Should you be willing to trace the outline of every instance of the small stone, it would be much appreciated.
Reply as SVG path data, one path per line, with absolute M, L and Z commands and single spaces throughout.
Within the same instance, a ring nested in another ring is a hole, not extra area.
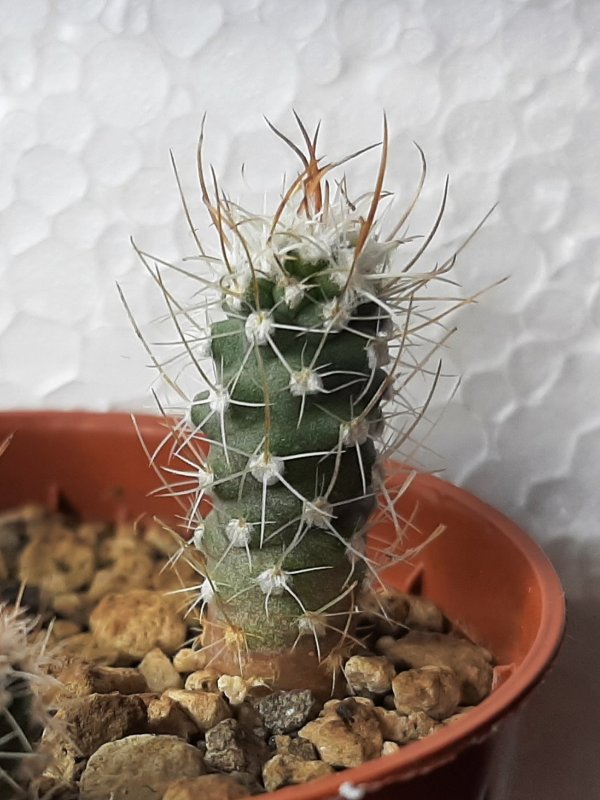
M 423 712 L 418 711 L 405 715 L 397 712 L 376 707 L 375 711 L 384 739 L 393 741 L 399 744 L 405 744 L 412 741 L 417 741 L 434 732 L 440 725 Z
M 263 779 L 266 790 L 271 792 L 285 786 L 299 784 L 333 773 L 333 767 L 322 761 L 308 761 L 292 755 L 277 754 L 264 765 L 263 772 Z
M 85 759 L 72 739 L 63 731 L 58 726 L 45 728 L 40 746 L 41 753 L 46 757 L 47 765 L 43 772 L 43 776 L 61 781 L 70 782 L 78 779 L 85 765 Z
M 390 691 L 396 672 L 394 667 L 388 659 L 382 656 L 365 656 L 357 655 L 349 658 L 344 667 L 344 671 L 349 688 L 357 693 L 366 692 L 377 694 L 384 694 Z
M 111 527 L 109 524 L 102 522 L 86 522 L 80 524 L 77 529 L 77 535 L 80 540 L 93 547 L 97 547 L 100 540 L 111 534 Z
M 315 746 L 307 740 L 300 737 L 296 738 L 286 735 L 276 735 L 272 737 L 272 743 L 278 754 L 287 755 L 291 755 L 308 761 L 317 760 L 318 756 Z
M 198 728 L 190 717 L 174 700 L 166 696 L 149 699 L 146 711 L 147 713 L 148 731 L 153 734 L 174 735 L 186 741 L 196 737 L 199 732 Z
M 171 689 L 166 691 L 164 695 L 171 698 L 185 710 L 201 731 L 205 732 L 223 720 L 231 717 L 231 711 L 227 704 L 219 694 L 214 693 L 190 691 L 183 689 Z
M 370 588 L 360 595 L 358 603 L 362 619 L 367 622 L 381 635 L 390 635 L 397 634 L 406 629 L 405 621 L 409 610 L 409 603 L 407 594 L 390 590 L 378 592 Z
M 173 656 L 173 665 L 178 672 L 182 673 L 186 673 L 204 669 L 212 658 L 214 658 L 214 652 L 211 656 L 209 649 L 200 649 L 182 648 Z
M 412 630 L 417 630 L 435 632 L 443 632 L 446 626 L 446 621 L 444 615 L 434 602 L 424 596 L 416 595 L 408 595 L 409 603 L 409 609 L 405 622 L 406 626 Z
M 277 691 L 263 697 L 251 699 L 251 703 L 263 719 L 264 725 L 270 732 L 277 734 L 290 733 L 299 729 L 315 716 L 318 710 L 318 704 L 310 690 L 299 690 L 297 691 Z
M 396 742 L 390 741 L 384 741 L 382 748 L 381 755 L 382 756 L 390 755 L 395 753 L 400 750 L 400 746 Z
M 56 718 L 67 725 L 69 735 L 83 756 L 89 756 L 105 743 L 114 741 L 130 735 L 145 732 L 146 726 L 146 709 L 144 704 L 137 696 L 114 694 L 95 694 L 80 698 L 65 706 L 56 714 Z
M 141 659 L 153 648 L 158 647 L 168 654 L 175 652 L 185 641 L 187 628 L 185 624 L 174 610 L 171 603 L 156 592 L 145 590 L 135 590 L 122 594 L 111 594 L 104 597 L 96 607 L 90 617 L 90 626 L 99 643 L 116 648 L 121 652 L 133 660 Z
M 33 503 L 29 503 L 21 506 L 0 512 L 0 525 L 13 522 L 21 522 L 26 523 L 26 530 L 28 530 L 30 523 L 34 523 L 39 521 L 43 521 L 47 518 L 48 513 L 45 507 L 41 505 Z
M 51 631 L 51 636 L 54 641 L 57 642 L 65 638 L 79 634 L 81 631 L 81 627 L 78 623 L 68 620 L 55 619 L 52 624 Z
M 109 694 L 113 692 L 118 692 L 123 695 L 135 694 L 147 691 L 147 685 L 144 677 L 137 669 L 129 668 L 119 668 L 95 665 L 80 661 L 77 657 L 58 660 L 58 669 L 52 671 L 62 687 L 60 695 L 63 699 L 81 697 L 95 693 L 102 694 Z
M 144 677 L 150 690 L 161 693 L 167 689 L 182 688 L 183 682 L 180 676 L 169 659 L 160 648 L 153 648 L 144 657 L 138 668 L 140 672 Z
M 87 585 L 93 577 L 95 566 L 95 554 L 93 548 L 78 540 L 76 533 L 69 529 L 62 528 L 52 530 L 52 536 L 41 536 L 32 540 L 24 549 L 20 557 L 19 577 L 22 582 L 38 587 L 44 592 L 50 595 L 78 590 Z
M 380 755 L 383 743 L 383 739 L 378 719 L 373 706 L 357 702 L 356 698 L 347 698 L 334 707 L 330 706 L 322 716 L 304 726 L 299 732 L 299 736 L 309 740 L 317 749 L 322 760 L 334 767 L 354 767 Z
M 423 596 L 408 594 L 388 588 L 378 593 L 371 588 L 360 597 L 359 604 L 363 617 L 371 624 L 380 635 L 396 635 L 408 629 L 441 632 L 445 629 L 446 622 L 444 616 L 435 603 Z
M 121 652 L 114 647 L 111 647 L 110 642 L 101 644 L 92 633 L 82 633 L 62 639 L 59 646 L 59 652 L 61 656 L 75 656 L 81 660 L 94 664 L 112 666 L 118 663 L 121 659 Z
M 88 625 L 89 616 L 93 603 L 86 594 L 73 592 L 67 592 L 55 595 L 52 599 L 51 604 L 52 608 L 57 614 L 82 626 Z
M 391 637 L 381 637 L 376 644 L 378 651 L 384 654 L 395 664 L 402 669 L 430 666 L 445 667 L 454 671 L 460 683 L 461 689 L 461 705 L 473 705 L 478 703 L 488 695 L 491 690 L 493 674 L 491 654 L 483 648 L 467 640 L 451 634 L 430 633 L 413 631 L 399 640 L 395 640 Z
M 108 594 L 121 593 L 134 589 L 143 589 L 149 587 L 154 569 L 154 561 L 146 554 L 126 553 L 116 560 L 111 566 L 98 570 L 95 574 L 88 592 L 89 598 L 96 602 Z
M 254 737 L 234 719 L 225 719 L 206 732 L 205 738 L 206 746 L 205 762 L 212 769 L 225 772 L 240 771 L 247 772 L 255 776 L 260 775 L 263 764 L 269 753 L 267 745 Z
M 98 557 L 101 564 L 105 565 L 113 563 L 126 556 L 151 556 L 152 552 L 150 548 L 143 539 L 142 533 L 133 525 L 129 523 L 123 523 L 117 526 L 112 536 L 108 537 L 99 544 L 98 551 Z
M 90 674 L 93 685 L 93 691 L 97 693 L 104 693 L 119 692 L 120 694 L 127 695 L 145 692 L 148 690 L 146 679 L 137 669 L 121 667 L 97 666 L 90 666 Z
M 256 687 L 265 687 L 263 679 L 251 677 L 247 679 L 234 675 L 221 675 L 217 681 L 217 689 L 226 696 L 231 705 L 240 706 L 246 699 L 249 693 Z
M 444 667 L 422 667 L 401 672 L 394 679 L 392 683 L 396 709 L 400 713 L 408 714 L 414 711 L 423 711 L 436 720 L 442 720 L 454 713 L 459 704 L 461 696 L 461 689 L 458 679 L 453 671 Z
M 185 689 L 192 690 L 217 693 L 219 691 L 218 682 L 219 674 L 215 669 L 209 668 L 196 671 L 190 674 L 185 681 Z
M 233 778 L 226 775 L 207 775 L 190 779 L 184 778 L 171 783 L 163 796 L 162 800 L 238 800 L 238 798 L 248 797 L 251 793 Z
M 103 745 L 91 756 L 81 777 L 80 786 L 80 800 L 160 800 L 170 784 L 181 778 L 193 778 L 206 773 L 201 752 L 195 747 L 174 736 L 159 736 L 143 734 L 128 737 Z
M 155 564 L 152 579 L 152 585 L 155 590 L 165 593 L 170 592 L 175 592 L 183 588 L 187 588 L 193 586 L 198 585 L 202 580 L 198 573 L 191 564 L 181 559 L 174 564 L 164 561 L 160 561 Z

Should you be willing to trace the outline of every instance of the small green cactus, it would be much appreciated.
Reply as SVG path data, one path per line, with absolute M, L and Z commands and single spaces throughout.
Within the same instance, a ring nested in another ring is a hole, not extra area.
M 40 696 L 43 690 L 53 687 L 54 681 L 42 670 L 49 659 L 45 656 L 45 645 L 43 639 L 31 639 L 34 623 L 20 608 L 2 604 L 0 608 L 0 798 L 24 797 L 29 779 L 39 771 L 44 759 L 35 750 L 44 728 L 49 722 L 49 717 Z
M 281 687 L 315 684 L 335 668 L 336 654 L 351 639 L 358 592 L 395 555 L 365 549 L 367 528 L 380 497 L 377 515 L 390 517 L 400 537 L 404 528 L 383 481 L 383 462 L 411 439 L 440 373 L 434 357 L 451 332 L 443 322 L 464 300 L 446 295 L 444 308 L 431 315 L 425 306 L 429 284 L 444 286 L 456 255 L 424 271 L 421 260 L 439 224 L 447 194 L 431 231 L 419 244 L 406 237 L 404 227 L 421 190 L 425 174 L 424 155 L 418 192 L 387 236 L 376 216 L 387 194 L 383 186 L 388 147 L 387 124 L 384 128 L 381 160 L 373 192 L 352 200 L 343 177 L 332 187 L 327 176 L 347 160 L 325 165 L 316 153 L 318 129 L 312 138 L 298 119 L 307 153 L 273 128 L 302 160 L 302 169 L 271 216 L 248 212 L 225 197 L 212 174 L 212 197 L 202 166 L 202 134 L 198 151 L 199 176 L 203 199 L 219 238 L 218 256 L 209 256 L 199 240 L 184 199 L 183 205 L 201 260 L 217 273 L 213 280 L 187 266 L 175 268 L 198 281 L 205 303 L 182 304 L 164 286 L 160 262 L 138 249 L 138 255 L 160 287 L 188 360 L 207 388 L 189 401 L 187 425 L 174 428 L 175 452 L 183 463 L 168 491 L 192 501 L 186 515 L 191 537 L 180 553 L 198 549 L 203 579 L 190 606 L 202 609 L 203 645 L 214 650 L 213 664 L 224 671 L 266 677 Z M 421 402 L 412 401 L 410 391 L 419 378 L 428 386 Z M 201 323 L 206 308 L 222 312 L 209 328 Z M 392 264 L 401 246 L 412 252 L 401 264 Z M 204 516 L 205 499 L 210 496 L 213 508 Z M 203 456 L 202 441 L 210 445 L 209 455 Z M 154 355 L 155 366 L 166 372 Z

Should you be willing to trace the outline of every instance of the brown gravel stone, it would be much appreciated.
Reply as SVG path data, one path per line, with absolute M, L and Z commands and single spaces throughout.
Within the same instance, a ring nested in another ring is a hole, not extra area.
M 187 713 L 172 699 L 166 696 L 150 699 L 147 705 L 148 732 L 156 734 L 175 735 L 187 741 L 197 737 L 199 729 Z
M 218 693 L 219 689 L 218 684 L 219 673 L 215 669 L 209 668 L 196 671 L 190 674 L 185 681 L 185 688 L 191 690 Z
M 103 565 L 107 565 L 129 555 L 138 556 L 152 556 L 152 549 L 144 541 L 142 532 L 133 525 L 129 523 L 123 523 L 117 526 L 112 536 L 104 540 L 99 544 L 98 551 L 99 562 Z
M 435 632 L 442 632 L 446 624 L 445 618 L 440 609 L 429 599 L 423 596 L 417 595 L 408 595 L 409 601 L 409 610 L 406 618 L 405 623 L 411 630 L 417 630 Z
M 182 689 L 170 689 L 163 694 L 170 698 L 180 705 L 203 733 L 225 719 L 233 716 L 227 704 L 219 694 L 206 692 L 199 692 Z
M 130 735 L 145 732 L 146 726 L 146 709 L 144 704 L 138 697 L 113 693 L 111 694 L 94 694 L 72 701 L 57 713 L 56 717 L 67 725 L 69 735 L 83 756 L 89 756 L 105 743 L 117 740 Z
M 87 625 L 93 604 L 87 594 L 74 592 L 66 592 L 55 595 L 51 601 L 52 609 L 59 615 L 80 625 Z
M 269 752 L 267 745 L 262 741 L 253 736 L 234 719 L 225 719 L 206 732 L 205 738 L 206 744 L 205 762 L 212 769 L 225 772 L 241 771 L 256 776 L 260 775 L 263 763 L 267 759 Z
M 176 670 L 181 673 L 186 673 L 204 669 L 214 655 L 210 653 L 210 649 L 199 649 L 183 648 L 177 651 L 173 658 L 173 664 Z
M 322 761 L 308 761 L 291 755 L 277 754 L 266 763 L 263 769 L 263 779 L 266 790 L 270 792 L 288 785 L 300 784 L 333 773 L 333 767 Z
M 322 760 L 334 767 L 353 767 L 380 755 L 383 741 L 380 725 L 373 706 L 357 702 L 356 698 L 348 698 L 326 709 L 324 715 L 304 726 L 299 732 L 299 736 L 309 740 L 317 749 Z
M 256 688 L 265 687 L 265 682 L 261 679 L 251 677 L 247 679 L 234 675 L 219 675 L 217 682 L 217 689 L 226 696 L 230 704 L 234 706 L 240 706 L 246 699 Z
M 92 633 L 87 632 L 68 637 L 62 640 L 59 644 L 57 651 L 58 655 L 66 657 L 73 656 L 90 663 L 100 665 L 112 666 L 122 661 L 122 654 L 115 647 L 111 646 L 110 641 L 101 644 Z
M 400 746 L 396 742 L 390 741 L 384 741 L 382 748 L 381 755 L 384 756 L 393 754 L 400 750 Z
M 139 673 L 137 669 L 129 668 L 118 668 L 95 665 L 83 662 L 76 658 L 60 659 L 57 663 L 59 668 L 53 670 L 53 674 L 62 685 L 60 696 L 64 699 L 83 696 L 95 693 L 106 694 L 118 692 L 124 695 L 135 694 L 146 691 L 148 687 L 144 676 Z
M 80 800 L 161 800 L 168 786 L 178 779 L 196 777 L 206 772 L 201 752 L 195 747 L 174 736 L 157 736 L 145 734 L 129 737 L 105 744 L 90 757 L 80 782 Z
M 408 714 L 414 711 L 423 711 L 435 720 L 442 720 L 454 713 L 459 704 L 461 696 L 461 687 L 458 679 L 453 671 L 444 667 L 422 667 L 401 672 L 394 678 L 392 685 L 395 701 L 396 710 L 401 713 Z
M 85 765 L 85 759 L 73 740 L 59 727 L 45 729 L 40 746 L 42 754 L 47 757 L 47 765 L 42 775 L 61 781 L 70 782 L 78 779 Z
M 113 647 L 134 660 L 143 658 L 149 651 L 158 646 L 166 653 L 173 653 L 182 645 L 186 637 L 186 626 L 169 602 L 158 593 L 146 590 L 135 590 L 122 594 L 113 594 L 105 596 L 96 607 L 90 617 L 90 628 L 100 644 Z
M 100 540 L 111 534 L 111 525 L 103 522 L 86 522 L 78 525 L 77 530 L 78 538 L 83 542 L 93 547 L 97 547 L 100 541 Z
M 403 744 L 421 739 L 435 731 L 440 724 L 436 722 L 423 712 L 419 711 L 413 712 L 407 715 L 377 707 L 375 711 L 384 739 Z
M 19 570 L 19 579 L 30 586 L 35 586 L 50 595 L 78 590 L 87 585 L 92 579 L 95 566 L 95 554 L 93 548 L 79 540 L 75 531 L 55 526 L 51 535 L 46 535 L 35 538 L 26 546 L 21 555 Z
M 442 632 L 446 625 L 444 616 L 435 603 L 423 596 L 408 594 L 391 589 L 387 589 L 378 593 L 371 589 L 362 595 L 359 602 L 363 617 L 371 624 L 380 635 L 395 635 L 408 629 L 436 632 Z
M 153 559 L 144 554 L 126 553 L 108 567 L 98 570 L 95 574 L 88 592 L 89 598 L 96 602 L 108 594 L 115 593 L 120 593 L 135 589 L 149 588 L 155 567 Z
M 271 732 L 277 734 L 289 733 L 297 730 L 317 713 L 319 706 L 312 693 L 308 689 L 299 691 L 279 691 L 273 692 L 263 697 L 251 698 L 250 702 L 263 720 L 264 726 Z
M 79 634 L 81 631 L 81 625 L 71 620 L 67 620 L 55 619 L 52 624 L 51 633 L 51 637 L 54 642 L 62 641 L 65 638 Z
M 384 694 L 390 691 L 396 672 L 394 667 L 388 659 L 382 656 L 365 656 L 357 655 L 349 658 L 344 667 L 344 671 L 348 685 L 352 691 L 359 693 L 366 692 L 376 694 Z
M 175 669 L 169 658 L 166 656 L 160 648 L 153 648 L 144 657 L 138 668 L 140 672 L 145 678 L 149 689 L 152 691 L 161 693 L 167 689 L 178 688 L 182 688 L 183 684 L 181 676 Z
M 171 783 L 161 800 L 238 800 L 238 798 L 248 797 L 251 793 L 233 778 L 226 775 L 206 775 L 201 777 L 189 779 L 184 778 Z
M 446 667 L 454 671 L 460 681 L 461 689 L 461 704 L 466 705 L 476 704 L 486 697 L 491 690 L 493 674 L 491 662 L 492 658 L 487 650 L 465 639 L 449 634 L 429 633 L 414 631 L 399 640 L 388 637 L 383 637 L 377 641 L 377 649 L 402 669 L 430 666 Z
M 298 758 L 309 761 L 313 760 L 317 760 L 318 756 L 317 752 L 313 744 L 307 740 L 300 737 L 296 738 L 288 735 L 276 735 L 272 737 L 272 743 L 278 754 L 287 755 L 292 755 Z

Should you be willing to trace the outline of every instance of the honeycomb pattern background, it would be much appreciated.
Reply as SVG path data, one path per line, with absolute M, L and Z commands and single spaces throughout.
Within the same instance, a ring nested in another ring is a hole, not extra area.
M 540 800 L 596 796 L 598 779 L 595 743 L 600 738 L 598 681 L 600 597 L 600 402 L 600 96 L 600 3 L 591 0 L 210 0 L 0 0 L 0 408 L 141 409 L 148 405 L 150 378 L 144 354 L 118 300 L 115 283 L 121 283 L 140 325 L 150 325 L 164 310 L 152 281 L 135 260 L 129 241 L 131 235 L 147 249 L 173 261 L 191 252 L 169 159 L 172 149 L 201 235 L 211 238 L 194 179 L 195 146 L 203 111 L 208 111 L 207 156 L 225 186 L 250 206 L 278 193 L 283 170 L 296 167 L 266 128 L 263 113 L 289 133 L 293 130 L 292 106 L 311 126 L 323 118 L 323 150 L 335 157 L 379 139 L 384 108 L 392 131 L 388 186 L 407 199 L 418 180 L 417 140 L 428 156 L 429 178 L 412 227 L 416 233 L 429 225 L 437 209 L 446 172 L 451 175 L 450 201 L 434 252 L 441 259 L 496 201 L 499 207 L 460 259 L 456 276 L 470 292 L 510 274 L 510 280 L 464 311 L 445 361 L 447 372 L 463 376 L 459 389 L 427 444 L 444 456 L 445 474 L 509 513 L 542 543 L 561 572 L 569 595 L 571 624 L 564 650 L 548 681 L 528 706 L 516 746 L 512 800 Z M 376 155 L 352 166 L 353 186 L 371 187 Z

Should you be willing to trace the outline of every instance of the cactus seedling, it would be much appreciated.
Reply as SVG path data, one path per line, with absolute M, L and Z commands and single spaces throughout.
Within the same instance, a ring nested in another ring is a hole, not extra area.
M 382 478 L 385 459 L 413 440 L 413 429 L 424 415 L 440 371 L 436 354 L 451 332 L 443 323 L 464 300 L 446 295 L 444 307 L 431 314 L 424 305 L 430 285 L 445 283 L 457 253 L 441 264 L 424 270 L 422 260 L 443 215 L 447 186 L 432 230 L 418 243 L 406 237 L 404 229 L 426 177 L 424 157 L 417 194 L 389 232 L 384 233 L 379 210 L 390 199 L 383 187 L 389 139 L 385 123 L 380 163 L 373 191 L 355 200 L 350 197 L 345 178 L 330 184 L 330 174 L 349 159 L 326 164 L 317 155 L 317 141 L 298 120 L 306 151 L 273 128 L 301 159 L 302 167 L 272 215 L 251 213 L 226 197 L 211 170 L 210 189 L 203 166 L 201 134 L 198 152 L 198 171 L 203 200 L 218 235 L 218 255 L 209 257 L 196 232 L 185 199 L 182 204 L 201 260 L 216 273 L 213 279 L 188 267 L 174 267 L 199 283 L 202 300 L 193 305 L 180 303 L 164 285 L 160 261 L 137 249 L 138 255 L 162 291 L 184 354 L 207 388 L 190 400 L 170 377 L 166 378 L 188 405 L 187 419 L 173 429 L 174 452 L 182 462 L 167 490 L 191 502 L 186 515 L 191 537 L 179 552 L 199 551 L 202 577 L 189 606 L 202 611 L 203 646 L 213 650 L 213 665 L 228 673 L 259 676 L 282 688 L 309 687 L 322 692 L 352 636 L 358 592 L 393 556 L 364 548 L 367 528 L 379 499 L 378 515 L 390 517 L 399 537 L 407 521 L 400 520 Z M 411 398 L 411 389 L 420 379 L 427 388 L 420 403 Z M 200 321 L 206 308 L 222 312 L 207 328 Z M 155 365 L 166 375 L 166 369 L 147 346 Z M 210 496 L 213 508 L 204 516 L 205 498 Z M 201 442 L 211 445 L 206 457 Z M 402 248 L 412 253 L 400 260 Z
M 45 641 L 31 639 L 34 622 L 18 607 L 0 605 L 0 797 L 25 797 L 24 787 L 43 761 L 35 749 L 44 727 L 49 723 L 49 718 L 39 696 L 40 690 L 53 686 L 55 681 L 42 671 L 48 660 L 45 654 Z

